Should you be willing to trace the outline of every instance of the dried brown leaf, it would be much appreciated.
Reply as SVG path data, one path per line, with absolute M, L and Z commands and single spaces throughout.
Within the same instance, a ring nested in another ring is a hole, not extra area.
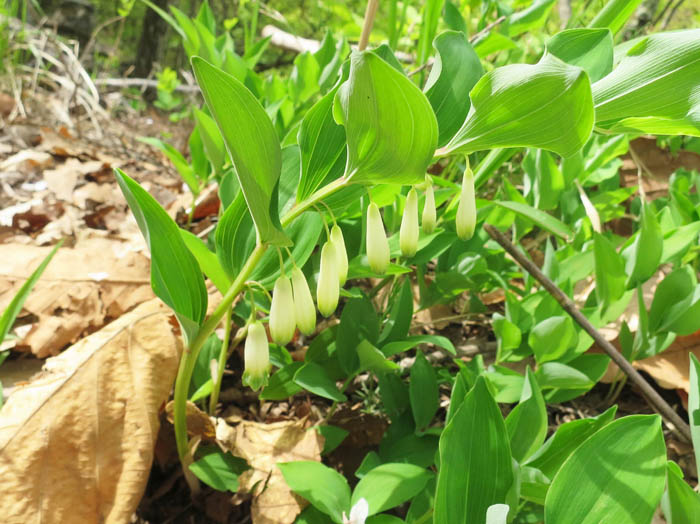
M 128 522 L 143 495 L 153 459 L 153 447 L 158 431 L 158 411 L 168 396 L 176 373 L 181 347 L 168 322 L 171 313 L 159 301 L 151 300 L 46 362 L 45 370 L 28 385 L 17 389 L 10 397 L 0 413 L 0 487 L 3 522 L 9 524 L 24 524 L 28 522 L 79 524 Z

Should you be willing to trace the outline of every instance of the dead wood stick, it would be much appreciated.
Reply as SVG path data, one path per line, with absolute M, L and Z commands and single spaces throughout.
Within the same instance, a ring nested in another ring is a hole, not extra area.
M 524 256 L 501 232 L 492 226 L 487 224 L 484 228 L 488 234 L 508 252 L 522 268 L 535 278 L 576 322 L 582 327 L 619 367 L 641 390 L 643 394 L 654 409 L 670 422 L 687 441 L 691 442 L 691 433 L 689 425 L 685 422 L 614 346 L 607 340 L 603 336 L 578 309 L 572 300 L 531 261 Z

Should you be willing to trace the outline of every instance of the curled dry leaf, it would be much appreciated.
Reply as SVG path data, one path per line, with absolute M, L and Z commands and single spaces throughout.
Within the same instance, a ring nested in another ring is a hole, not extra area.
M 248 421 L 242 421 L 234 427 L 228 425 L 220 418 L 217 427 L 217 439 L 235 455 L 244 458 L 252 468 L 239 477 L 239 491 L 253 493 L 255 497 L 252 504 L 251 515 L 253 524 L 292 524 L 306 504 L 302 499 L 293 494 L 287 485 L 276 463 L 303 460 L 320 462 L 323 439 L 316 431 L 306 429 L 306 420 L 295 420 L 267 424 Z
M 77 343 L 57 357 L 47 360 L 44 371 L 34 380 L 11 395 L 0 413 L 0 484 L 2 522 L 9 524 L 22 524 L 31 522 L 71 524 L 122 523 L 129 521 L 141 498 L 147 482 L 153 457 L 153 448 L 158 430 L 158 410 L 167 398 L 176 373 L 181 346 L 168 321 L 172 313 L 156 300 L 151 300 L 99 331 Z
M 24 311 L 35 316 L 37 320 L 17 345 L 30 347 L 32 353 L 41 358 L 58 353 L 62 348 L 78 339 L 85 332 L 91 332 L 103 326 L 108 319 L 118 317 L 135 306 L 153 297 L 150 283 L 149 260 L 141 254 L 130 251 L 127 244 L 109 239 L 93 238 L 78 243 L 73 249 L 65 248 L 59 250 L 24 305 Z M 18 244 L 6 244 L 2 247 L 12 257 L 0 257 L 0 311 L 6 306 L 33 270 L 48 253 L 52 247 L 37 247 Z

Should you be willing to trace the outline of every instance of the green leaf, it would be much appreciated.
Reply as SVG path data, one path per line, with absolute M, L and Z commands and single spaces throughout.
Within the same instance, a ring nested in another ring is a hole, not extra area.
M 436 373 L 432 366 L 428 361 L 421 351 L 417 351 L 415 362 L 411 367 L 410 376 L 409 392 L 412 411 L 417 430 L 422 431 L 430 424 L 439 406 L 439 391 Z
M 362 340 L 357 347 L 357 351 L 360 363 L 360 371 L 368 370 L 376 374 L 378 374 L 393 371 L 399 368 L 398 364 L 392 361 L 388 360 L 382 352 L 367 340 Z
M 690 351 L 689 388 L 688 404 L 687 408 L 693 446 L 695 453 L 696 466 L 700 468 L 700 362 L 694 354 Z
M 546 54 L 536 65 L 515 64 L 497 68 L 483 76 L 471 91 L 472 106 L 465 122 L 455 136 L 441 152 L 449 154 L 465 153 L 498 147 L 530 146 L 553 151 L 562 156 L 570 156 L 580 149 L 587 141 L 593 128 L 594 114 L 591 89 L 587 74 L 580 68 L 568 65 L 550 54 Z
M 471 524 L 485 521 L 487 508 L 493 504 L 504 503 L 514 481 L 508 435 L 499 407 L 489 392 L 484 377 L 478 377 L 475 385 L 444 430 L 440 438 L 440 466 L 435 499 L 434 524 Z
M 571 317 L 558 315 L 549 317 L 535 325 L 530 332 L 528 339 L 528 344 L 532 349 L 538 364 L 549 361 L 561 359 L 567 352 L 571 348 L 577 346 L 578 338 Z
M 523 464 L 540 470 L 548 479 L 553 479 L 566 459 L 584 442 L 592 435 L 614 419 L 617 407 L 613 406 L 597 417 L 574 420 L 560 425 L 555 432 L 536 453 L 526 460 Z
M 296 373 L 304 364 L 303 362 L 294 362 L 281 368 L 270 377 L 267 384 L 259 395 L 260 399 L 273 401 L 286 399 L 297 393 L 301 392 L 304 389 L 293 380 Z
M 379 335 L 379 319 L 370 300 L 364 297 L 349 300 L 343 309 L 338 328 L 336 343 L 338 358 L 343 369 L 348 375 L 356 371 L 359 364 L 359 358 L 357 354 L 357 346 L 365 339 L 375 345 Z
M 294 102 L 298 104 L 304 102 L 319 91 L 319 77 L 321 72 L 317 60 L 309 51 L 298 54 L 294 61 L 294 66 L 291 74 L 289 78 L 289 92 Z
M 298 369 L 294 376 L 294 380 L 296 384 L 315 394 L 337 402 L 343 402 L 348 399 L 337 387 L 335 381 L 331 378 L 323 367 L 313 362 L 308 362 Z
M 645 282 L 656 272 L 662 256 L 663 248 L 663 237 L 661 228 L 651 205 L 646 203 L 642 207 L 640 222 L 640 228 L 633 241 L 621 254 L 625 261 L 625 272 L 627 276 L 627 288 L 634 287 Z
M 609 28 L 612 33 L 616 33 L 621 29 L 640 3 L 642 0 L 609 0 L 603 8 L 588 25 L 592 28 Z
M 282 157 L 278 136 L 267 114 L 253 94 L 235 78 L 198 57 L 193 57 L 192 62 L 193 68 L 207 105 L 221 131 L 237 174 L 240 185 L 261 241 L 279 245 L 291 245 L 288 239 L 282 231 L 279 220 L 277 191 L 282 162 Z
M 518 202 L 493 200 L 493 204 L 514 212 L 528 219 L 536 224 L 543 229 L 548 231 L 560 237 L 565 240 L 573 238 L 574 234 L 572 230 L 565 224 L 551 215 L 541 210 L 532 207 L 526 204 Z
M 668 524 L 700 524 L 700 495 L 691 488 L 683 479 L 681 469 L 674 463 L 669 461 L 666 470 L 667 486 L 667 490 L 662 501 L 662 507 L 664 515 Z
M 661 418 L 657 415 L 632 415 L 612 422 L 600 430 L 578 447 L 563 465 L 553 480 L 545 501 L 545 521 L 549 524 L 568 524 L 572 523 L 589 524 L 605 522 L 620 524 L 635 524 L 650 522 L 664 490 L 665 478 L 666 451 L 661 424 Z
M 179 232 L 179 228 L 157 201 L 137 183 L 117 168 L 114 172 L 121 190 L 125 197 L 148 246 L 151 256 L 151 283 L 154 293 L 174 311 L 184 331 L 186 340 L 191 340 L 198 330 L 206 314 L 208 297 L 202 273 L 196 260 L 186 246 Z
M 533 187 L 533 191 L 535 198 L 535 206 L 540 209 L 545 210 L 552 210 L 558 207 L 561 194 L 567 185 L 563 175 L 552 154 L 544 150 L 538 149 L 534 151 L 535 181 Z
M 607 238 L 600 234 L 594 232 L 594 254 L 595 262 L 596 294 L 598 303 L 606 307 L 618 300 L 623 294 L 626 288 L 627 275 L 625 273 L 625 267 L 622 257 Z
M 644 38 L 629 49 L 613 72 L 594 84 L 593 89 L 597 127 L 610 132 L 646 133 L 669 135 L 682 134 L 700 137 L 700 99 L 697 95 L 700 85 L 700 29 L 688 30 L 654 34 Z
M 378 376 L 378 381 L 379 391 L 382 402 L 382 407 L 389 417 L 394 421 L 407 409 L 410 403 L 408 387 L 401 379 L 399 375 L 394 373 L 385 373 Z
M 323 455 L 330 453 L 340 445 L 345 439 L 349 435 L 349 431 L 337 426 L 329 425 L 325 425 L 321 426 L 317 426 L 316 429 L 319 434 L 323 436 L 324 440 L 324 446 L 322 452 Z
M 415 336 L 411 336 L 404 340 L 389 343 L 381 347 L 382 352 L 388 357 L 413 348 L 421 344 L 431 344 L 444 349 L 453 355 L 456 355 L 456 351 L 451 341 L 444 336 L 436 335 L 417 335 Z
M 437 142 L 438 132 L 437 120 L 426 97 L 411 81 L 372 52 L 354 52 L 351 56 L 350 78 L 339 88 L 334 101 L 334 116 L 336 121 L 345 126 L 348 146 L 348 157 L 344 177 L 360 183 L 384 183 L 413 184 L 423 182 L 426 170 L 433 157 Z
M 220 132 L 215 121 L 210 116 L 195 107 L 194 114 L 207 157 L 211 163 L 215 173 L 220 173 L 226 161 L 226 147 Z
M 289 487 L 296 493 L 307 500 L 315 507 L 324 513 L 330 516 L 334 523 L 342 523 L 342 512 L 348 513 L 350 509 L 350 489 L 344 477 L 334 470 L 318 462 L 308 461 L 296 461 L 298 462 L 277 463 Z
M 613 41 L 611 32 L 607 29 L 595 29 L 579 28 L 566 30 L 558 33 L 546 43 L 547 51 L 561 60 L 571 65 L 577 66 L 585 70 L 588 74 L 591 82 L 596 82 L 611 72 L 613 67 Z
M 214 284 L 223 295 L 231 285 L 231 281 L 221 265 L 215 253 L 209 250 L 206 245 L 200 238 L 188 231 L 180 229 L 180 233 L 185 244 L 197 261 L 201 270 Z
M 689 266 L 684 265 L 668 274 L 656 289 L 649 313 L 649 333 L 656 333 L 660 331 L 669 331 L 684 335 L 692 334 L 700 328 L 700 289 L 694 272 Z
M 535 376 L 528 367 L 526 373 L 526 378 L 518 405 L 510 412 L 505 421 L 510 439 L 510 445 L 513 458 L 520 463 L 532 455 L 544 442 L 547 432 L 547 412 L 545 403 Z
M 341 176 L 345 161 L 344 154 L 346 148 L 344 127 L 334 121 L 332 111 L 333 101 L 338 88 L 332 90 L 312 106 L 303 119 L 298 135 L 298 141 L 301 152 L 301 178 L 299 182 L 297 193 L 297 201 L 301 201 L 307 198 L 326 181 L 328 176 L 336 171 L 335 166 L 339 165 L 340 169 L 336 176 Z
M 412 287 L 410 279 L 405 279 L 401 285 L 398 292 L 393 298 L 393 303 L 383 327 L 378 342 L 380 344 L 384 344 L 403 339 L 407 336 L 413 315 L 413 299 Z
M 410 464 L 388 463 L 374 468 L 361 478 L 352 495 L 352 506 L 362 497 L 368 502 L 370 516 L 393 508 L 409 500 L 422 490 L 433 475 L 429 470 Z
M 32 289 L 59 248 L 60 248 L 64 240 L 60 240 L 54 247 L 24 283 L 13 297 L 5 309 L 0 317 L 0 344 L 3 342 L 15 321 Z M 0 365 L 6 356 L 2 358 L 2 353 L 0 353 Z M 0 406 L 2 399 L 2 391 L 0 391 Z
M 235 493 L 238 489 L 238 477 L 245 471 L 249 469 L 247 462 L 242 458 L 233 456 L 231 453 L 223 451 L 216 446 L 207 446 L 198 448 L 197 456 L 202 455 L 196 461 L 189 465 L 189 468 L 201 481 L 219 491 L 230 491 Z
M 544 25 L 549 14 L 557 0 L 534 0 L 530 6 L 522 11 L 518 11 L 510 15 L 507 19 L 507 29 L 508 35 L 512 38 L 535 28 L 540 28 Z
M 180 152 L 171 145 L 155 138 L 147 137 L 138 137 L 137 140 L 150 145 L 158 149 L 164 153 L 172 163 L 194 196 L 198 195 L 201 190 L 199 182 L 193 169 Z
M 470 108 L 469 93 L 479 79 L 484 74 L 479 58 L 468 41 L 464 33 L 452 31 L 446 31 L 439 35 L 433 42 L 433 46 L 437 52 L 434 63 L 425 85 L 424 91 L 432 107 L 437 119 L 439 131 L 438 146 L 443 146 L 453 137 L 464 121 Z

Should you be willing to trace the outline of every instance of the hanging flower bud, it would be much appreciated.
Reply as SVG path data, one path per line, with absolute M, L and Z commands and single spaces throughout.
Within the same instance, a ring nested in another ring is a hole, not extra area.
M 409 258 L 414 256 L 417 251 L 419 235 L 418 214 L 418 197 L 415 189 L 411 188 L 407 195 L 400 230 L 400 248 L 403 256 Z
M 429 176 L 426 176 L 426 181 L 427 185 L 425 193 L 425 202 L 422 217 L 422 229 L 424 233 L 429 234 L 435 230 L 436 224 L 436 210 L 434 192 L 431 180 Z
M 463 240 L 468 240 L 473 236 L 476 223 L 476 211 L 474 185 L 473 174 L 468 166 L 464 173 L 462 186 L 456 218 L 456 229 L 458 237 Z
M 269 350 L 268 341 L 264 326 L 258 321 L 252 323 L 249 327 L 244 349 L 244 360 L 245 368 L 242 379 L 243 385 L 250 386 L 253 390 L 257 390 L 267 384 L 269 368 Z
M 367 215 L 366 250 L 370 267 L 376 273 L 382 274 L 385 272 L 390 260 L 390 253 L 389 246 L 379 209 L 375 203 L 370 203 L 368 207 Z
M 317 286 L 317 302 L 320 313 L 325 317 L 329 317 L 337 308 L 339 297 L 339 275 L 336 248 L 332 241 L 327 241 L 322 248 L 319 276 Z
M 289 343 L 293 338 L 296 327 L 296 323 L 294 303 L 292 292 L 292 286 L 289 278 L 285 276 L 280 276 L 276 281 L 273 291 L 270 312 L 270 320 L 269 324 L 271 337 L 275 343 L 283 346 Z
M 330 239 L 336 250 L 336 260 L 338 265 L 339 281 L 341 287 L 344 285 L 347 279 L 348 267 L 348 259 L 343 234 L 341 228 L 335 223 L 330 232 Z
M 316 323 L 316 311 L 308 284 L 303 272 L 298 267 L 294 267 L 292 271 L 292 283 L 294 298 L 294 306 L 297 324 L 300 331 L 306 335 L 310 335 L 315 331 Z

